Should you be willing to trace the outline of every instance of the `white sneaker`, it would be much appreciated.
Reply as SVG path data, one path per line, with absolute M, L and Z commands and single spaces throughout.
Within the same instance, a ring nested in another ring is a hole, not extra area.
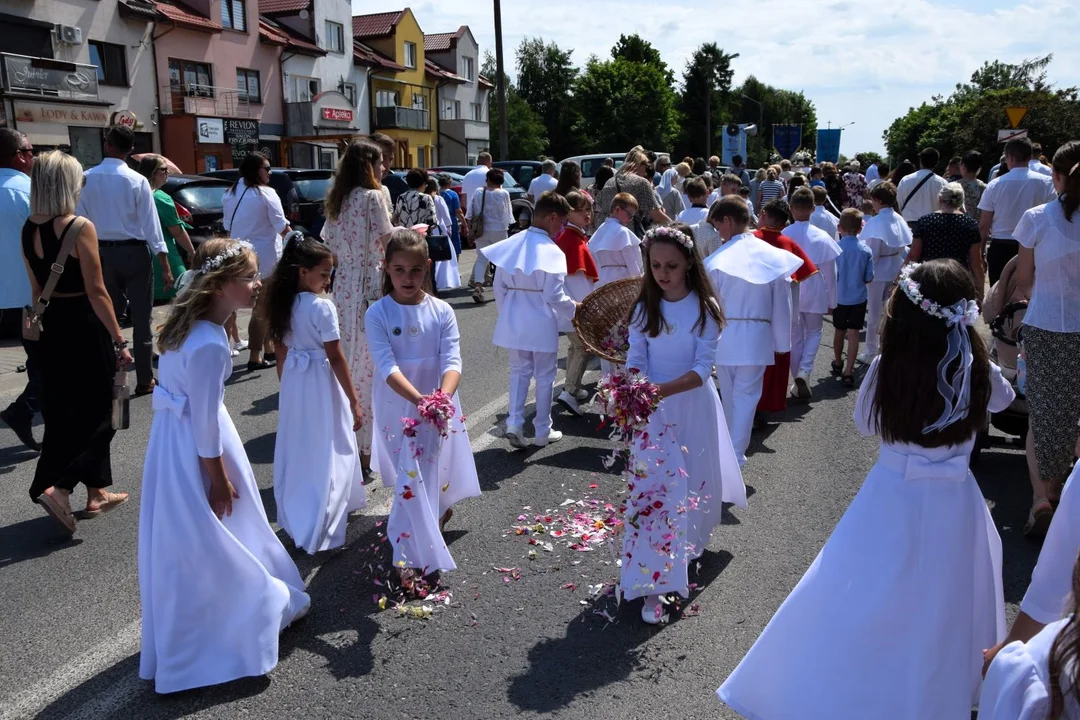
M 647 623 L 653 625 L 658 625 L 664 623 L 667 618 L 664 606 L 659 595 L 651 595 L 646 597 L 642 609 L 642 620 Z
M 240 340 L 233 344 L 233 349 L 238 352 L 246 349 L 250 346 L 247 340 Z
M 576 397 L 564 390 L 561 392 L 556 401 L 572 413 L 579 416 L 582 414 Z
M 584 402 L 590 400 L 590 394 L 588 390 L 584 389 L 579 389 L 575 394 L 574 392 L 574 397 L 580 402 Z
M 869 364 L 872 359 L 866 350 L 863 350 L 858 353 L 857 358 L 857 362 L 864 364 Z
M 538 447 L 544 447 L 550 444 L 558 441 L 562 439 L 563 435 L 562 431 L 550 430 L 546 438 L 537 436 L 534 440 L 534 445 Z
M 795 393 L 797 398 L 803 400 L 811 400 L 812 394 L 805 375 L 800 373 L 794 380 L 795 386 Z
M 509 442 L 512 447 L 520 449 L 528 446 L 524 440 L 523 427 L 507 426 L 504 436 Z
M 231 357 L 237 357 L 240 355 L 240 351 L 236 349 L 232 349 L 230 352 Z

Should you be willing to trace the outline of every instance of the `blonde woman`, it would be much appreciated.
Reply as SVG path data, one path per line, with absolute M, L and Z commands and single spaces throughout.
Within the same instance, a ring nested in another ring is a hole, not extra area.
M 639 147 L 635 147 L 627 153 L 615 176 L 604 185 L 596 202 L 597 222 L 601 223 L 607 219 L 612 201 L 618 193 L 625 192 L 634 196 L 638 203 L 636 221 L 631 221 L 631 227 L 640 238 L 647 224 L 667 225 L 672 221 L 664 211 L 652 183 L 653 169 L 649 154 Z
M 95 225 L 74 213 L 83 183 L 83 170 L 76 159 L 57 150 L 39 155 L 31 172 L 30 216 L 22 229 L 22 251 L 34 298 L 39 298 L 55 263 L 64 267 L 43 315 L 40 351 L 43 392 L 41 409 L 46 428 L 30 494 L 68 533 L 75 533 L 77 523 L 70 507 L 70 495 L 79 482 L 87 486 L 88 500 L 81 517 L 93 518 L 127 501 L 128 494 L 105 491 L 112 483 L 110 446 L 114 433 L 111 423 L 113 378 L 119 366 L 133 363 L 102 276 Z M 60 257 L 63 240 L 75 234 L 74 246 L 67 255 Z
M 254 307 L 261 285 L 257 256 L 249 243 L 216 238 L 202 244 L 159 335 L 159 382 L 153 393 L 154 414 L 144 467 L 139 528 L 138 564 L 142 615 L 140 678 L 154 681 L 158 693 L 170 693 L 268 673 L 277 663 L 279 633 L 311 605 L 298 570 L 269 524 L 244 446 L 224 404 L 225 382 L 232 373 L 230 346 L 223 324 L 237 309 Z

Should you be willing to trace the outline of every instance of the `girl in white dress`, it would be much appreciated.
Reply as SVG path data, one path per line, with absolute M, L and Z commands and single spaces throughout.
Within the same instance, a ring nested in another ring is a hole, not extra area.
M 384 296 L 367 310 L 365 321 L 377 378 L 373 393 L 374 423 L 373 456 L 385 485 L 394 488 L 395 495 L 387 523 L 387 535 L 393 547 L 394 564 L 401 570 L 406 587 L 413 576 L 456 568 L 441 533 L 452 514 L 452 506 L 461 499 L 481 495 L 467 430 L 457 393 L 462 367 L 456 318 L 452 306 L 430 295 L 430 265 L 425 238 L 410 229 L 397 229 L 386 247 Z M 439 390 L 452 398 L 455 411 L 444 438 L 433 424 L 422 421 L 417 406 L 425 397 Z M 419 421 L 408 433 L 403 430 L 403 419 Z
M 366 506 L 363 479 L 355 433 L 360 427 L 362 412 L 341 341 L 337 312 L 334 303 L 322 294 L 330 288 L 336 258 L 326 245 L 295 231 L 288 236 L 282 258 L 270 279 L 265 306 L 268 335 L 278 349 L 280 387 L 278 422 L 274 458 L 274 494 L 277 507 L 277 522 L 295 542 L 296 546 L 310 553 L 344 546 L 348 513 Z
M 453 243 L 450 243 L 451 260 L 435 262 L 435 282 L 437 290 L 455 289 L 461 287 L 461 282 L 458 258 Z M 438 232 L 450 239 L 452 231 L 452 218 L 446 202 L 438 192 L 438 184 L 434 178 L 429 178 L 426 187 L 426 193 L 432 197 L 435 204 Z
M 215 239 L 200 245 L 189 282 L 175 301 L 158 339 L 160 352 L 158 383 L 153 394 L 154 416 L 145 460 L 139 529 L 139 577 L 142 612 L 140 678 L 154 680 L 157 692 L 169 693 L 267 673 L 277 664 L 279 632 L 308 611 L 309 603 L 299 572 L 268 523 L 255 478 L 242 443 L 223 402 L 225 381 L 233 371 L 229 344 L 223 324 L 236 309 L 254 307 L 260 286 L 257 259 L 248 243 Z
M 639 371 L 658 387 L 662 399 L 646 428 L 647 438 L 634 443 L 629 466 L 632 470 L 624 515 L 625 529 L 620 588 L 625 599 L 645 597 L 641 618 L 650 625 L 664 622 L 664 596 L 672 592 L 689 597 L 688 565 L 703 553 L 713 528 L 721 522 L 721 500 L 745 508 L 745 489 L 712 374 L 723 317 L 719 302 L 695 249 L 689 226 L 679 223 L 647 231 L 643 241 L 646 263 L 641 293 L 630 314 L 630 344 L 626 366 Z
M 986 425 L 988 413 L 1004 410 L 1014 397 L 973 326 L 978 316 L 972 275 L 954 260 L 940 260 L 906 267 L 889 303 L 882 335 L 882 355 L 871 364 L 856 401 L 855 424 L 863 435 L 880 434 L 882 441 L 878 461 L 822 550 L 750 650 L 717 692 L 722 701 L 744 716 L 764 720 L 794 718 L 955 720 L 968 717 L 979 692 L 983 650 L 1003 637 L 1005 621 L 1001 577 L 1001 542 L 967 461 L 978 430 Z

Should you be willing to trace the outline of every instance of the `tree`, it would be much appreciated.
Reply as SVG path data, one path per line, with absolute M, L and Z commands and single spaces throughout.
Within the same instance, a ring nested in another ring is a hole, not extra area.
M 675 114 L 675 97 L 661 68 L 654 64 L 617 59 L 602 62 L 592 56 L 575 84 L 574 98 L 583 119 L 577 133 L 582 139 L 586 149 L 593 152 L 608 152 L 613 148 L 622 150 L 640 144 L 650 149 L 662 149 L 668 147 L 676 131 Z
M 519 159 L 539 159 L 544 153 L 549 143 L 543 121 L 538 114 L 519 94 L 507 75 L 503 75 L 507 96 L 507 123 L 510 158 L 495 158 L 500 160 Z M 498 154 L 494 149 L 498 148 L 499 109 L 497 102 L 491 101 L 489 105 L 489 145 L 494 155 Z M 497 77 L 495 57 L 488 51 L 485 56 L 481 69 L 481 74 L 492 80 Z
M 557 158 L 565 157 L 574 153 L 577 145 L 573 130 L 579 118 L 571 93 L 578 74 L 571 61 L 572 51 L 564 51 L 554 42 L 547 43 L 541 38 L 524 38 L 516 50 L 517 76 L 517 93 L 539 116 L 544 124 L 549 142 L 549 152 Z
M 872 151 L 862 152 L 856 154 L 854 159 L 858 160 L 862 170 L 864 173 L 871 164 L 875 164 L 882 161 L 883 159 L 880 154 Z
M 734 71 L 731 66 L 731 61 L 739 57 L 738 53 L 727 54 L 715 43 L 705 43 L 695 50 L 683 74 L 683 87 L 678 105 L 681 116 L 681 132 L 677 146 L 676 156 L 688 155 L 715 154 L 721 146 L 719 141 L 724 124 Z
M 773 125 L 778 124 L 800 124 L 802 128 L 801 147 L 805 149 L 816 148 L 817 119 L 815 106 L 803 93 L 780 89 L 763 83 L 751 75 L 737 88 L 732 92 L 732 110 L 728 117 L 733 121 L 743 123 L 752 123 L 759 126 L 757 135 L 747 139 L 747 163 L 757 166 L 770 160 L 775 151 L 773 147 Z
M 674 76 L 667 64 L 662 60 L 659 52 L 653 45 L 636 33 L 629 36 L 621 35 L 611 52 L 613 59 L 654 66 L 661 71 L 669 88 L 673 86 Z

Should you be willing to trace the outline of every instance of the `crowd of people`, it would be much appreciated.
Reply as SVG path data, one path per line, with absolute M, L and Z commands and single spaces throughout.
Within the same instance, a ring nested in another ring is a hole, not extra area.
M 689 596 L 689 569 L 721 521 L 721 503 L 747 505 L 743 480 L 752 432 L 790 401 L 806 402 L 827 316 L 833 324 L 831 373 L 842 387 L 856 389 L 856 365 L 866 366 L 854 405 L 858 432 L 882 438 L 878 461 L 824 548 L 718 694 L 725 703 L 747 717 L 956 717 L 980 699 L 1000 719 L 1019 706 L 1076 709 L 1077 628 L 1067 605 L 1079 543 L 1068 476 L 1080 448 L 1080 389 L 1075 380 L 1080 344 L 1080 141 L 1060 146 L 1044 172 L 1030 140 L 1010 140 L 1001 165 L 984 185 L 977 152 L 952 159 L 941 177 L 937 150 L 925 148 L 915 164 L 795 167 L 788 159 L 758 170 L 690 157 L 677 164 L 637 146 L 583 189 L 577 165 L 542 166 L 528 228 L 507 237 L 513 218 L 502 175 L 485 152 L 463 182 L 464 208 L 453 206 L 424 169 L 407 173 L 408 190 L 392 205 L 383 182 L 394 158 L 393 140 L 376 134 L 349 144 L 327 193 L 321 238 L 292 231 L 268 182 L 269 163 L 257 153 L 246 157 L 224 203 L 226 237 L 194 246 L 156 191 L 168 166 L 152 156 L 130 170 L 131 131 L 111 128 L 103 164 L 86 171 L 61 151 L 34 154 L 24 135 L 0 128 L 4 211 L 20 208 L 19 258 L 28 272 L 7 303 L 27 305 L 28 386 L 1 417 L 33 448 L 32 414 L 40 409 L 46 426 L 30 497 L 71 534 L 77 530 L 70 494 L 80 482 L 87 487 L 86 520 L 124 504 L 127 493 L 111 492 L 110 441 L 120 427 L 127 367 L 136 368 L 135 394 L 152 394 L 155 413 L 145 460 L 139 532 L 139 574 L 143 611 L 141 675 L 166 693 L 266 673 L 276 664 L 278 633 L 307 612 L 311 603 L 295 565 L 270 527 L 246 453 L 223 401 L 239 338 L 233 331 L 237 311 L 251 308 L 249 372 L 276 367 L 282 385 L 273 478 L 279 523 L 298 548 L 313 553 L 343 546 L 348 514 L 364 506 L 366 478 L 375 470 L 394 494 L 386 534 L 404 588 L 457 567 L 441 535 L 458 501 L 481 494 L 457 390 L 464 370 L 454 309 L 435 294 L 429 227 L 454 237 L 453 263 L 441 275 L 455 275 L 462 233 L 477 245 L 471 297 L 485 303 L 489 284 L 498 313 L 491 342 L 509 352 L 509 408 L 504 437 L 513 449 L 559 442 L 551 406 L 589 413 L 583 377 L 591 356 L 572 319 L 588 295 L 612 283 L 640 279 L 628 313 L 625 363 L 601 362 L 606 377 L 626 370 L 652 382 L 659 403 L 629 449 L 619 591 L 624 599 L 643 598 L 642 621 L 665 623 L 671 595 Z M 1048 537 L 1019 618 L 1006 636 L 999 538 L 967 462 L 991 415 L 1013 406 L 1018 388 L 1029 406 L 1028 460 L 1034 499 L 1027 532 Z M 988 288 L 1006 276 L 1025 311 L 1019 363 L 1003 370 L 975 326 Z M 157 337 L 158 377 L 153 376 L 153 265 L 176 295 Z M 561 334 L 569 343 L 565 383 L 555 396 Z M 534 437 L 526 437 L 526 397 L 535 383 Z M 181 274 L 167 237 L 192 256 Z M 125 316 L 134 328 L 130 350 L 120 327 Z M 1069 682 L 1047 682 L 1048 664 Z M 194 547 L 204 563 L 186 563 Z

